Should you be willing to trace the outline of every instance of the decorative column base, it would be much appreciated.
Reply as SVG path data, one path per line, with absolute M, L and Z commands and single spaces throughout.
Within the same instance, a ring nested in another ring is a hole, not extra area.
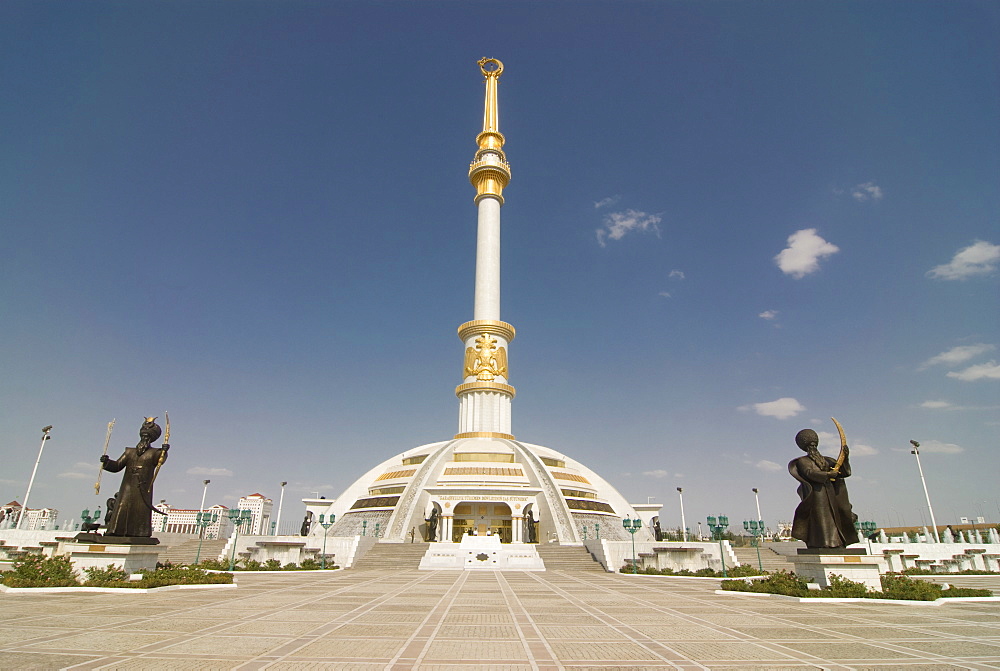
M 883 571 L 884 559 L 873 555 L 868 555 L 864 549 L 828 548 L 817 549 L 800 549 L 799 554 L 786 557 L 795 566 L 794 572 L 808 582 L 817 583 L 821 588 L 830 587 L 830 576 L 835 575 L 866 585 L 870 590 L 882 591 L 880 576 Z

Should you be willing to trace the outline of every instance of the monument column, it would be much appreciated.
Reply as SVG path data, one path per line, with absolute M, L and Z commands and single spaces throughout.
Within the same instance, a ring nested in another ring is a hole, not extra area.
M 500 209 L 504 202 L 502 190 L 510 182 L 510 169 L 503 150 L 504 136 L 499 132 L 497 91 L 499 78 L 504 67 L 498 59 L 484 59 L 478 62 L 485 79 L 485 97 L 483 129 L 476 139 L 478 148 L 469 171 L 470 182 L 476 189 L 475 201 L 478 209 L 477 247 L 473 320 L 459 326 L 458 335 L 465 345 L 463 383 L 456 388 L 456 394 L 460 400 L 459 431 L 455 438 L 490 437 L 513 439 L 511 432 L 511 403 L 516 391 L 508 383 L 508 367 L 507 350 L 515 332 L 514 327 L 500 320 Z

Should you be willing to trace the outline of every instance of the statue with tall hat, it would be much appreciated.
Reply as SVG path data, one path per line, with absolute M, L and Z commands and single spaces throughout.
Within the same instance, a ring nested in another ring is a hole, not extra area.
M 795 436 L 795 442 L 807 455 L 792 460 L 788 465 L 789 472 L 800 483 L 797 491 L 801 500 L 795 511 L 791 533 L 792 537 L 805 542 L 808 548 L 842 548 L 860 541 L 854 525 L 857 517 L 853 512 L 848 496 L 845 479 L 851 475 L 848 446 L 841 425 L 834 419 L 841 437 L 841 450 L 837 459 L 824 456 L 818 451 L 819 437 L 814 429 L 804 429 Z
M 121 457 L 114 459 L 105 454 L 101 456 L 102 469 L 111 472 L 125 471 L 116 498 L 116 503 L 107 522 L 105 536 L 142 539 L 152 537 L 152 516 L 153 512 L 163 515 L 153 504 L 153 485 L 160 468 L 166 459 L 169 448 L 169 419 L 167 419 L 167 434 L 160 449 L 151 445 L 160 438 L 162 431 L 155 417 L 146 417 L 139 430 L 140 439 L 135 447 L 127 447 Z

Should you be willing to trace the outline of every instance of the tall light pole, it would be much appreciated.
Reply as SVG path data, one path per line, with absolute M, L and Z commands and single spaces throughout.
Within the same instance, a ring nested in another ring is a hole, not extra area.
M 913 448 L 910 452 L 915 455 L 922 484 L 927 502 L 929 512 L 933 529 L 933 535 L 935 543 L 940 542 L 939 539 L 937 527 L 930 499 L 919 456 L 919 443 L 914 440 L 909 440 Z
M 204 488 L 203 491 L 203 496 L 200 508 L 200 512 L 204 513 L 205 509 L 205 502 L 207 494 L 207 486 L 210 484 L 211 480 L 207 479 L 203 481 Z
M 677 487 L 676 489 L 679 495 L 680 508 L 681 520 L 682 542 L 687 542 L 687 531 L 685 518 L 684 511 L 682 489 L 681 487 Z
M 754 493 L 755 497 L 756 506 L 757 512 L 757 521 L 762 523 L 762 519 L 759 502 L 759 493 L 758 488 L 752 488 L 752 492 Z
M 276 519 L 274 532 L 276 535 L 280 535 L 280 525 L 283 502 L 285 487 L 287 485 L 287 481 L 282 481 L 280 484 L 281 487 L 279 501 L 279 506 Z
M 49 433 L 53 427 L 50 424 L 42 429 L 43 434 L 38 454 L 24 499 L 15 529 L 20 529 L 23 520 L 28 508 L 28 500 L 33 483 L 42 454 L 45 443 L 45 441 L 50 439 Z

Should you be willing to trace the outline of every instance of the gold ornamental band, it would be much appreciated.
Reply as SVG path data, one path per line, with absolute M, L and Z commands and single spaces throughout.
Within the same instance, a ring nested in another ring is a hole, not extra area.
M 467 432 L 454 435 L 454 439 L 471 438 L 498 438 L 511 440 L 515 440 L 514 435 L 498 432 Z
M 515 388 L 506 384 L 489 381 L 483 381 L 477 380 L 477 381 L 460 385 L 456 387 L 455 394 L 459 397 L 466 393 L 477 391 L 489 391 L 503 393 L 508 395 L 513 399 L 516 395 Z
M 462 324 L 458 328 L 458 336 L 463 342 L 469 337 L 473 335 L 481 335 L 484 333 L 502 337 L 509 343 L 514 339 L 516 331 L 514 327 L 510 324 L 505 322 L 494 320 L 474 320 Z

